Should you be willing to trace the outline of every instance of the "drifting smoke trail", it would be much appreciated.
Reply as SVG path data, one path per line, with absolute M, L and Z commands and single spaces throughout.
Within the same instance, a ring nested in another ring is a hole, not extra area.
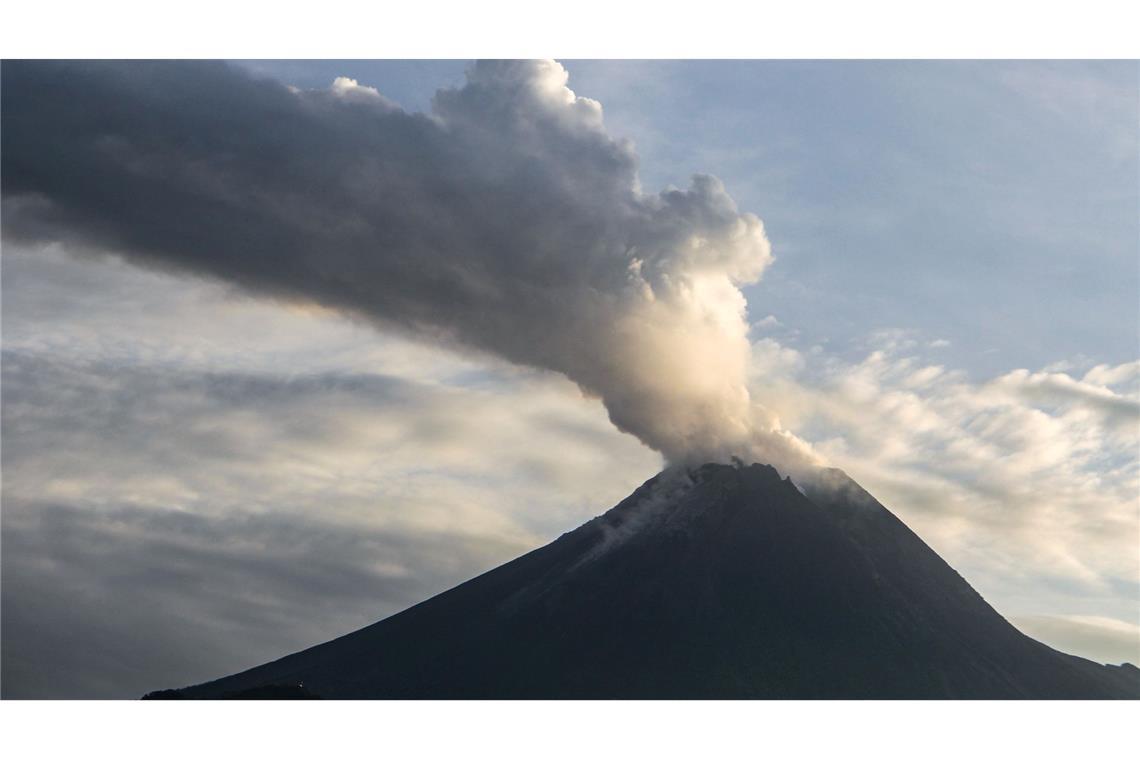
M 274 297 L 309 300 L 419 334 L 562 373 L 603 402 L 613 423 L 679 464 L 738 455 L 783 464 L 805 461 L 807 449 L 750 397 L 746 384 L 750 347 L 741 285 L 757 280 L 772 258 L 760 219 L 739 211 L 717 178 L 697 175 L 689 188 L 648 195 L 639 190 L 633 147 L 605 132 L 600 104 L 567 90 L 567 73 L 558 63 L 548 62 L 479 62 L 469 70 L 465 86 L 436 93 L 431 115 L 406 113 L 372 89 L 340 78 L 328 90 L 297 91 L 221 64 L 5 62 L 2 73 L 4 234 L 26 240 L 62 239 L 74 246 L 112 250 L 142 263 L 210 275 Z

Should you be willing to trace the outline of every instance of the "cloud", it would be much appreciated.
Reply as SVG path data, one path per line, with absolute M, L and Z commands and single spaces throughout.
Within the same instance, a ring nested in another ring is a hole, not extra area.
M 1078 380 L 1062 372 L 1042 372 L 1032 373 L 1024 369 L 1016 370 L 996 379 L 991 386 L 995 390 L 1019 395 L 1038 402 L 1068 404 L 1078 404 L 1100 411 L 1111 424 L 1131 424 L 1135 426 L 1140 420 L 1140 399 L 1119 394 L 1107 387 L 1106 383 L 1117 384 L 1134 376 L 1134 362 L 1112 368 L 1097 366 L 1086 375 L 1094 380 Z
M 600 105 L 567 89 L 567 72 L 555 62 L 475 63 L 462 87 L 437 91 L 431 115 L 404 112 L 373 89 L 341 77 L 327 90 L 296 90 L 221 64 L 200 62 L 12 62 L 3 66 L 3 176 L 5 235 L 13 241 L 62 241 L 70 246 L 112 250 L 140 263 L 214 277 L 285 301 L 318 303 L 392 328 L 563 374 L 603 402 L 613 423 L 676 462 L 726 457 L 734 452 L 781 464 L 811 457 L 801 442 L 775 425 L 776 417 L 752 399 L 745 381 L 749 351 L 746 303 L 739 287 L 758 279 L 772 259 L 761 221 L 739 210 L 717 178 L 697 174 L 688 189 L 646 194 L 640 190 L 633 147 L 607 134 Z
M 147 690 L 216 677 L 337 636 L 386 616 L 547 542 L 622 498 L 661 467 L 661 457 L 611 426 L 601 405 L 555 374 L 458 354 L 383 334 L 330 311 L 286 307 L 213 283 L 153 272 L 110 258 L 71 257 L 56 249 L 13 247 L 3 250 L 2 479 L 4 696 L 135 697 Z
M 1033 615 L 1016 617 L 1011 621 L 1023 632 L 1060 650 L 1081 655 L 1101 662 L 1113 664 L 1140 662 L 1140 626 L 1115 619 L 1093 616 L 1062 616 Z
M 469 530 L 532 543 L 539 537 L 520 525 L 541 526 L 540 535 L 573 526 L 593 512 L 568 512 L 560 489 L 597 476 L 600 467 L 617 478 L 611 486 L 597 485 L 616 500 L 660 466 L 658 457 L 609 427 L 596 406 L 584 403 L 572 386 L 553 378 L 502 376 L 480 387 L 463 387 L 462 379 L 432 383 L 374 373 L 325 372 L 295 375 L 199 371 L 189 367 L 131 366 L 89 359 L 50 358 L 4 351 L 3 358 L 4 487 L 6 495 L 64 500 L 97 508 L 104 504 L 155 505 L 223 516 L 235 510 L 288 512 L 337 511 L 346 519 L 433 531 L 462 520 Z M 441 481 L 420 494 L 412 474 L 435 472 Z M 508 506 L 500 504 L 508 490 L 513 496 Z
M 781 411 L 781 420 L 877 496 L 911 526 L 1004 613 L 1032 615 L 1043 610 L 1132 620 L 1140 607 L 1136 499 L 1140 489 L 1140 427 L 1136 424 L 1140 393 L 1131 387 L 1132 364 L 1100 367 L 1082 380 L 1060 372 L 1013 371 L 986 382 L 971 382 L 964 373 L 920 360 L 911 341 L 892 339 L 857 361 L 800 351 L 765 338 L 753 347 L 755 392 Z
M 1007 91 L 1036 106 L 1036 116 L 1054 119 L 1094 132 L 1101 140 L 1101 149 L 1124 163 L 1129 160 L 1135 161 L 1136 145 L 1134 125 L 1137 111 L 1135 88 L 1135 71 L 1123 76 L 1104 62 L 1078 62 L 1041 61 L 1037 62 L 1008 62 L 1000 71 L 996 81 Z
M 228 674 L 348 632 L 406 608 L 519 552 L 517 543 L 488 536 L 473 537 L 460 529 L 437 533 L 341 524 L 324 515 L 238 514 L 223 517 L 148 506 L 108 505 L 101 509 L 5 497 L 3 577 L 3 697 L 8 698 L 136 698 L 151 690 L 182 685 Z
M 404 377 L 355 372 L 222 372 L 179 365 L 112 362 L 94 355 L 50 356 L 6 350 L 2 356 L 3 440 L 3 685 L 5 697 L 137 697 L 143 692 L 217 677 L 343 634 L 405 608 L 542 544 L 623 497 L 660 467 L 659 457 L 610 426 L 598 404 L 584 402 L 572 384 L 552 376 L 488 372 L 492 380 L 465 387 L 459 379 L 419 379 L 398 356 Z M 310 317 L 281 315 L 287 325 Z
M 1088 370 L 1081 380 L 1085 383 L 1091 383 L 1102 387 L 1120 385 L 1135 388 L 1136 382 L 1140 377 L 1140 360 L 1121 364 L 1114 367 L 1106 364 L 1099 364 Z

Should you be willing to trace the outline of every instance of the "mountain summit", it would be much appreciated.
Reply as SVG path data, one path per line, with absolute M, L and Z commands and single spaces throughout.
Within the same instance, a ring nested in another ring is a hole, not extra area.
M 669 469 L 648 481 L 613 509 L 546 545 L 411 608 L 351 634 L 236 675 L 152 697 L 208 698 L 264 695 L 270 690 L 333 698 L 1140 698 L 1140 670 L 1130 665 L 1106 666 L 1053 650 L 1017 631 L 912 531 L 840 470 L 819 470 L 802 489 L 771 467 L 708 464 L 692 470 Z

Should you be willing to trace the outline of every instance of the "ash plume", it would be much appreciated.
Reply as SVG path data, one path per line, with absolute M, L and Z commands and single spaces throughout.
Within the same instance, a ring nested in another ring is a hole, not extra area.
M 2 71 L 4 237 L 25 242 L 62 242 L 74 250 L 110 251 L 144 265 L 209 276 L 273 298 L 316 303 L 436 341 L 563 374 L 604 404 L 613 423 L 678 464 L 740 456 L 792 467 L 814 456 L 750 395 L 746 382 L 750 352 L 743 285 L 758 279 L 772 259 L 762 222 L 753 214 L 741 213 L 718 179 L 698 174 L 688 188 L 642 193 L 633 146 L 607 133 L 599 104 L 567 89 L 567 72 L 556 62 L 481 62 L 470 67 L 464 86 L 437 92 L 430 114 L 408 113 L 371 88 L 341 77 L 325 90 L 297 90 L 217 62 L 5 62 Z

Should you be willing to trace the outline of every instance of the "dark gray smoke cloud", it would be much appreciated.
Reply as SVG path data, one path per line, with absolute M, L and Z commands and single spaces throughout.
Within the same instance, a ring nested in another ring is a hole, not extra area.
M 371 88 L 340 78 L 328 90 L 302 91 L 209 62 L 5 62 L 2 72 L 4 236 L 17 241 L 62 241 L 78 248 L 110 250 L 146 264 L 212 276 L 269 296 L 315 302 L 413 333 L 564 374 L 604 403 L 613 422 L 675 462 L 742 456 L 783 463 L 805 456 L 802 445 L 750 396 L 745 383 L 750 351 L 741 285 L 756 280 L 772 258 L 760 219 L 739 211 L 717 178 L 696 175 L 689 189 L 642 193 L 632 146 L 606 133 L 600 105 L 567 89 L 567 73 L 555 62 L 481 62 L 471 67 L 464 86 L 437 92 L 430 115 L 405 112 Z

